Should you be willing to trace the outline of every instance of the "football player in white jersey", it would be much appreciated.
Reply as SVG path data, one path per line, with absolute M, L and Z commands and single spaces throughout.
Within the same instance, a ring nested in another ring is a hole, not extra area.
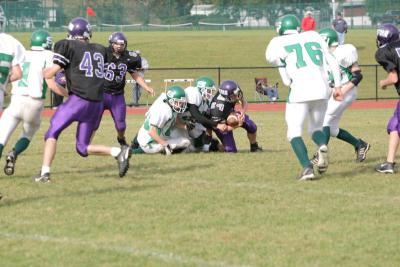
M 26 51 L 25 55 L 25 59 L 22 65 L 22 69 L 23 75 L 21 79 L 13 82 L 11 94 L 12 94 L 11 101 L 0 120 L 0 157 L 4 146 L 6 145 L 11 135 L 19 124 L 22 123 L 22 133 L 11 152 L 6 157 L 6 164 L 4 168 L 5 174 L 10 175 L 14 174 L 15 163 L 18 155 L 27 149 L 32 138 L 35 133 L 39 128 L 41 121 L 41 113 L 43 109 L 47 89 L 49 88 L 56 93 L 61 95 L 68 96 L 67 92 L 64 88 L 57 86 L 53 78 L 44 80 L 42 70 L 52 64 L 53 52 L 49 51 L 52 49 L 52 39 L 49 33 L 44 30 L 39 30 L 32 33 L 30 45 L 31 45 L 31 51 Z
M 179 116 L 182 120 L 187 125 L 189 137 L 192 139 L 193 145 L 196 151 L 201 149 L 205 152 L 211 151 L 218 151 L 218 140 L 212 139 L 210 135 L 206 133 L 206 129 L 216 128 L 226 132 L 228 126 L 224 123 L 219 123 L 212 120 L 206 116 L 211 100 L 216 92 L 215 83 L 210 77 L 202 76 L 195 80 L 195 86 L 190 86 L 185 88 L 185 92 L 187 100 L 187 110 Z
M 328 102 L 328 107 L 325 116 L 323 126 L 323 131 L 327 138 L 326 144 L 329 143 L 330 136 L 335 137 L 352 145 L 356 152 L 356 161 L 361 162 L 365 160 L 367 153 L 370 148 L 370 145 L 361 139 L 354 137 L 352 134 L 338 126 L 340 120 L 344 111 L 357 99 L 357 88 L 363 77 L 358 62 L 358 55 L 357 50 L 354 45 L 350 44 L 339 45 L 337 32 L 330 28 L 325 28 L 318 33 L 325 39 L 334 57 L 335 57 L 339 64 L 341 72 L 341 90 L 336 92 L 336 95 L 332 95 Z M 313 162 L 316 163 L 317 159 Z
M 189 147 L 191 143 L 189 139 L 184 137 L 171 138 L 171 130 L 175 127 L 186 129 L 186 125 L 177 118 L 177 115 L 184 112 L 187 106 L 187 102 L 184 89 L 179 86 L 172 86 L 167 89 L 166 93 L 162 93 L 154 102 L 145 115 L 145 119 L 144 123 L 139 130 L 137 137 L 137 141 L 140 148 L 132 149 L 132 153 L 140 153 L 139 149 L 141 149 L 144 153 L 165 153 L 166 155 L 170 155 L 174 152 L 183 150 Z
M 4 97 L 5 92 L 8 82 L 12 82 L 17 80 L 22 77 L 22 72 L 21 65 L 25 55 L 25 50 L 22 44 L 17 40 L 13 37 L 3 32 L 5 28 L 6 21 L 4 16 L 0 16 L 0 113 L 3 109 Z
M 301 173 L 297 178 L 301 181 L 315 178 L 313 166 L 308 157 L 308 152 L 302 137 L 303 125 L 308 118 L 309 125 L 308 129 L 312 139 L 317 144 L 319 159 L 317 165 L 319 173 L 326 171 L 328 164 L 328 148 L 326 144 L 326 137 L 322 130 L 322 125 L 327 105 L 327 101 L 331 94 L 327 78 L 327 66 L 330 66 L 334 78 L 335 90 L 339 90 L 340 82 L 340 74 L 338 64 L 329 51 L 328 45 L 326 43 L 316 31 L 309 31 L 300 33 L 300 21 L 293 15 L 285 15 L 280 21 L 278 25 L 277 31 L 280 36 L 272 38 L 266 50 L 266 58 L 268 62 L 279 67 L 279 72 L 284 84 L 290 87 L 290 92 L 288 98 L 285 117 L 288 128 L 287 133 L 287 137 L 303 169 Z

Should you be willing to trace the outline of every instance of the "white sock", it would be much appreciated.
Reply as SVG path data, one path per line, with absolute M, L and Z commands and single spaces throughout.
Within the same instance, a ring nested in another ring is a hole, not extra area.
M 41 175 L 44 175 L 46 173 L 50 173 L 50 166 L 42 166 L 41 173 Z
M 118 156 L 121 151 L 121 148 L 117 147 L 112 147 L 111 150 L 111 156 L 116 157 Z

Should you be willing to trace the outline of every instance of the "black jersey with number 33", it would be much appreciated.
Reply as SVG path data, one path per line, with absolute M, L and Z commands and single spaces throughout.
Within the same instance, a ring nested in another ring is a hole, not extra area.
M 65 73 L 69 92 L 82 98 L 92 101 L 102 101 L 103 97 L 104 75 L 104 63 L 107 61 L 106 48 L 99 44 L 85 42 L 78 40 L 73 40 L 65 39 L 58 41 L 55 45 L 54 50 L 55 54 L 53 58 L 53 62 L 65 69 Z
M 125 51 L 118 57 L 115 56 L 111 47 L 107 47 L 107 53 L 108 61 L 106 64 L 106 70 L 105 77 L 106 81 L 104 85 L 104 91 L 113 94 L 121 94 L 124 92 L 125 82 L 125 77 L 127 72 L 131 74 L 141 68 L 141 59 L 139 55 L 134 52 L 129 51 Z
M 380 48 L 376 51 L 375 57 L 377 62 L 388 72 L 393 71 L 391 70 L 396 70 L 398 77 L 400 77 L 400 40 L 391 43 L 384 47 Z M 397 82 L 395 85 L 397 91 L 400 96 L 400 80 L 399 78 Z

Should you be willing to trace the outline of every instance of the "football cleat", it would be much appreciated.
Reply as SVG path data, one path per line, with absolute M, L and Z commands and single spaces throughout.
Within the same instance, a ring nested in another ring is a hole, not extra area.
M 41 182 L 46 183 L 51 181 L 50 178 L 50 173 L 45 173 L 42 175 L 38 174 L 40 175 L 33 177 L 33 180 L 36 182 Z
M 6 157 L 6 163 L 4 169 L 4 173 L 7 175 L 13 175 L 14 173 L 15 165 L 17 157 L 14 150 L 10 151 Z
M 257 142 L 253 144 L 250 144 L 250 152 L 262 152 L 263 150 L 261 146 L 259 146 Z
M 355 149 L 356 155 L 356 160 L 357 162 L 361 162 L 365 160 L 366 158 L 367 153 L 370 148 L 370 144 L 360 139 L 361 144 L 360 145 L 359 147 Z
M 384 173 L 389 173 L 393 174 L 394 172 L 394 167 L 395 163 L 393 163 L 385 161 L 385 162 L 376 166 L 375 169 L 377 172 Z
M 298 182 L 299 181 L 313 180 L 315 177 L 314 171 L 312 165 L 309 166 L 304 168 L 301 173 L 297 178 Z
M 128 146 L 123 145 L 122 147 L 121 145 L 121 151 L 116 158 L 118 162 L 119 173 L 119 177 L 121 177 L 122 178 L 127 172 L 129 168 L 130 149 L 130 147 Z

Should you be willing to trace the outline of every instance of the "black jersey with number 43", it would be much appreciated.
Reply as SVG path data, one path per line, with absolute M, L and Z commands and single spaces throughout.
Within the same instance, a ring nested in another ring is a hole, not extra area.
M 70 93 L 91 101 L 102 101 L 103 97 L 104 77 L 104 63 L 107 61 L 106 48 L 99 44 L 85 42 L 78 40 L 63 39 L 56 43 L 54 49 L 55 54 L 52 61 L 65 69 L 65 73 L 67 82 L 67 87 Z
M 107 54 L 108 60 L 106 68 L 105 78 L 104 91 L 113 94 L 121 94 L 124 92 L 125 82 L 125 77 L 127 72 L 131 74 L 141 68 L 141 59 L 139 55 L 134 52 L 125 50 L 119 57 L 115 56 L 111 47 L 107 47 Z
M 376 51 L 375 57 L 377 62 L 388 72 L 394 70 L 396 70 L 398 77 L 400 77 L 400 40 L 393 42 L 384 47 L 380 48 Z M 395 85 L 398 94 L 400 95 L 400 80 L 399 78 L 397 82 Z

